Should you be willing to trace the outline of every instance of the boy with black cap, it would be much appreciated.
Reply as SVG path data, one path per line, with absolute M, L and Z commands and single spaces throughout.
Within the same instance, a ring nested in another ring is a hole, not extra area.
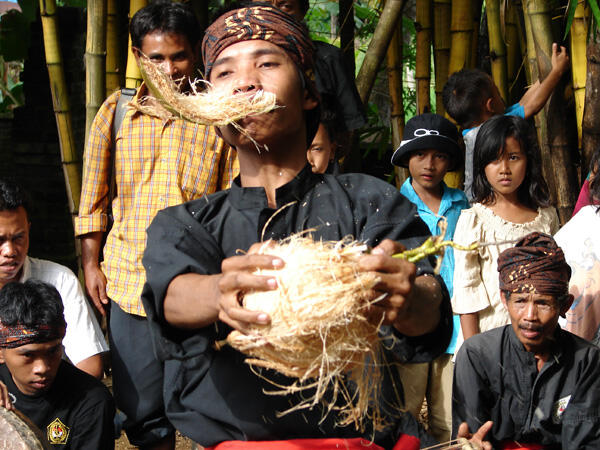
M 443 180 L 447 171 L 455 169 L 460 163 L 461 150 L 458 143 L 459 136 L 456 127 L 448 120 L 438 114 L 423 114 L 414 117 L 407 122 L 401 144 L 392 157 L 392 163 L 409 169 L 410 176 L 401 187 L 400 192 L 416 205 L 419 216 L 427 225 L 433 236 L 445 233 L 440 228 L 440 222 L 446 225 L 445 238 L 452 239 L 461 210 L 469 208 L 468 200 L 462 191 L 448 187 Z M 429 430 L 440 442 L 450 439 L 452 422 L 451 407 L 452 373 L 453 366 L 451 361 L 460 328 L 459 316 L 455 314 L 452 339 L 446 353 L 429 363 L 402 365 L 400 369 L 402 380 L 411 380 L 411 384 L 405 383 L 405 408 L 418 417 L 425 396 L 429 410 Z M 451 296 L 453 288 L 454 257 L 452 248 L 447 248 L 444 255 L 440 273 Z

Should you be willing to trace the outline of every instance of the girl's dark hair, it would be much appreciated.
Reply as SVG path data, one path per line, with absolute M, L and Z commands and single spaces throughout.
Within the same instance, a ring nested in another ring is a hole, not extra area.
M 589 199 L 591 205 L 596 202 L 600 203 L 600 146 L 594 152 L 591 158 L 590 163 L 590 168 L 589 195 Z M 597 212 L 600 212 L 600 204 L 597 209 Z
M 503 153 L 505 149 L 505 142 L 508 137 L 512 137 L 519 141 L 521 148 L 527 159 L 526 173 L 524 179 L 517 192 L 519 200 L 522 204 L 530 208 L 546 207 L 550 205 L 549 189 L 542 175 L 539 149 L 534 131 L 527 121 L 517 116 L 510 116 L 500 115 L 487 120 L 481 127 L 477 135 L 474 147 L 474 172 L 473 191 L 474 201 L 486 204 L 493 203 L 495 198 L 495 194 L 485 174 L 485 167 L 490 163 L 498 159 Z
M 193 49 L 200 39 L 200 26 L 194 14 L 190 8 L 181 3 L 173 3 L 169 1 L 157 1 L 139 10 L 133 17 L 130 24 L 130 32 L 133 46 L 141 49 L 143 40 L 146 35 L 156 31 L 163 33 L 171 33 L 185 36 Z

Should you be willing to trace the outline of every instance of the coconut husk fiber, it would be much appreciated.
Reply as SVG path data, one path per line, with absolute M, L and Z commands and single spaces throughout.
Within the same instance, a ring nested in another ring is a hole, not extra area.
M 358 258 L 366 250 L 366 246 L 353 241 L 328 242 L 314 241 L 305 234 L 298 234 L 276 244 L 265 244 L 259 252 L 280 257 L 286 263 L 280 270 L 258 270 L 256 274 L 274 276 L 278 281 L 278 290 L 248 293 L 243 298 L 244 308 L 263 311 L 271 316 L 271 324 L 264 326 L 256 324 L 248 335 L 233 330 L 225 340 L 228 344 L 248 356 L 246 362 L 252 366 L 273 369 L 296 380 L 288 386 L 276 385 L 277 389 L 269 393 L 279 395 L 303 392 L 303 401 L 281 415 L 302 408 L 309 408 L 320 402 L 325 405 L 324 417 L 333 410 L 337 410 L 340 425 L 353 424 L 362 431 L 365 418 L 376 427 L 383 426 L 376 403 L 381 366 L 381 346 L 378 334 L 379 324 L 368 320 L 371 288 L 378 282 L 376 274 L 358 271 Z M 270 381 L 264 372 L 260 375 Z
M 251 115 L 266 113 L 276 108 L 276 99 L 275 94 L 261 90 L 250 93 L 234 93 L 230 86 L 219 89 L 214 88 L 211 84 L 206 81 L 198 79 L 190 83 L 191 92 L 181 92 L 179 84 L 172 80 L 170 76 L 162 71 L 159 66 L 142 54 L 139 59 L 141 73 L 144 81 L 152 95 L 130 102 L 132 107 L 146 114 L 162 118 L 164 120 L 179 118 L 195 123 L 210 126 L 223 126 L 231 124 L 243 133 L 243 128 L 237 124 L 239 120 Z

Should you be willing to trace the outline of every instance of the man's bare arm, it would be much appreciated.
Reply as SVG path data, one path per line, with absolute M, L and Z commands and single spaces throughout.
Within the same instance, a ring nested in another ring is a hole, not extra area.
M 479 322 L 479 316 L 477 312 L 473 313 L 465 314 L 460 314 L 460 320 L 463 336 L 465 340 L 472 336 L 480 333 Z
M 86 291 L 96 308 L 102 315 L 106 315 L 105 308 L 109 301 L 106 291 L 106 278 L 100 267 L 99 261 L 103 232 L 93 232 L 81 236 L 82 265 L 84 273 Z
M 81 370 L 93 376 L 98 379 L 102 379 L 104 372 L 104 370 L 102 358 L 102 354 L 98 354 L 88 357 L 74 365 Z

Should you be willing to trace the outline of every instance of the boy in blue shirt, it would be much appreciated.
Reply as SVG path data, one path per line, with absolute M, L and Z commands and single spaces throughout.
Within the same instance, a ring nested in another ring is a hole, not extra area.
M 569 59 L 565 48 L 554 43 L 552 48 L 551 71 L 543 81 L 537 80 L 525 93 L 517 103 L 507 108 L 493 79 L 485 72 L 479 69 L 463 69 L 452 74 L 443 88 L 442 98 L 445 109 L 461 128 L 465 145 L 465 179 L 464 186 L 467 197 L 472 201 L 473 161 L 474 143 L 480 127 L 484 122 L 495 115 L 512 115 L 527 119 L 538 113 L 544 106 L 564 73 L 569 68 Z
M 443 180 L 447 171 L 456 169 L 461 161 L 461 149 L 458 143 L 459 135 L 455 126 L 448 120 L 437 114 L 423 114 L 414 117 L 406 123 L 402 142 L 392 157 L 392 163 L 409 169 L 410 176 L 401 187 L 400 192 L 416 205 L 419 216 L 427 225 L 432 235 L 443 234 L 439 223 L 446 222 L 445 239 L 452 239 L 461 210 L 469 208 L 468 200 L 462 191 L 447 187 Z M 455 314 L 452 340 L 445 354 L 430 363 L 404 365 L 400 367 L 402 379 L 413 381 L 405 385 L 405 405 L 407 410 L 418 417 L 425 396 L 429 410 L 429 432 L 441 442 L 449 440 L 452 428 L 451 402 L 453 366 L 451 361 L 460 327 L 458 316 Z M 448 247 L 442 261 L 440 273 L 451 297 L 453 289 L 454 257 L 452 248 Z

